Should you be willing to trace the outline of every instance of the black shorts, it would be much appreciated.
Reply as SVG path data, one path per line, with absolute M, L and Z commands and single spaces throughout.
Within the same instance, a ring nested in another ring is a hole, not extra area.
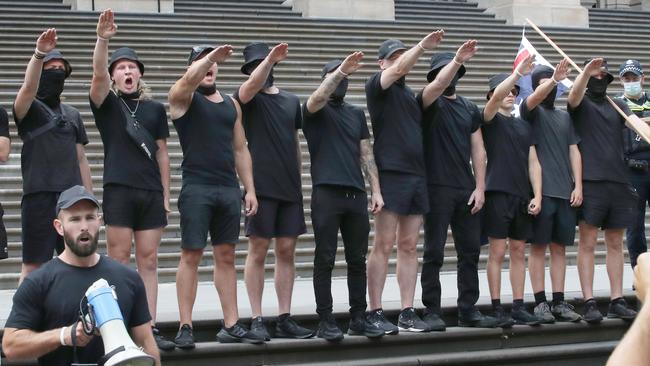
M 56 217 L 56 205 L 60 193 L 56 192 L 38 192 L 25 195 L 22 197 L 21 208 L 21 229 L 22 251 L 23 263 L 32 264 L 42 264 L 52 259 L 54 250 L 59 254 L 65 249 L 63 237 L 58 234 L 53 225 L 53 221 Z
M 209 231 L 212 245 L 225 244 L 237 244 L 239 239 L 242 195 L 239 188 L 216 185 L 187 184 L 182 187 L 178 201 L 178 206 L 180 214 L 182 245 L 182 249 L 203 249 L 206 244 Z
M 306 227 L 302 202 L 292 202 L 266 198 L 262 197 L 258 197 L 258 210 L 256 215 L 247 217 L 245 221 L 245 232 L 246 236 L 256 236 L 269 239 L 276 237 L 296 237 L 306 232 Z
M 531 240 L 531 244 L 540 244 L 544 245 L 554 243 L 566 246 L 573 245 L 575 239 L 577 219 L 575 208 L 571 207 L 569 200 L 560 198 L 543 196 L 541 212 L 537 216 L 533 218 L 533 236 Z
M 165 227 L 168 223 L 164 206 L 163 192 L 130 187 L 124 185 L 110 184 L 104 186 L 102 206 L 103 211 L 104 221 L 107 226 L 126 227 L 138 231 L 147 230 Z
M 381 192 L 385 204 L 383 208 L 400 215 L 423 215 L 429 212 L 428 198 L 426 181 L 425 177 L 404 173 L 388 171 L 380 171 L 379 176 Z
M 584 221 L 588 224 L 605 229 L 621 229 L 626 228 L 635 217 L 638 204 L 638 195 L 633 187 L 629 184 L 605 181 L 583 181 L 583 203 L 581 208 L 578 213 L 579 221 Z
M 486 192 L 484 215 L 484 232 L 489 238 L 502 239 L 510 238 L 516 240 L 526 240 L 530 238 L 532 234 L 532 216 L 527 213 L 529 200 L 518 196 L 502 192 Z

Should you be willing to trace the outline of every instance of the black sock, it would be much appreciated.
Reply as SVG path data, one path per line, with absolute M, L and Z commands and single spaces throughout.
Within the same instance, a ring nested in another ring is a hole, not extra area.
M 554 292 L 552 293 L 553 303 L 555 305 L 557 305 L 564 301 L 564 292 Z
M 535 293 L 534 296 L 536 304 L 537 305 L 547 301 L 546 296 L 544 291 L 542 291 Z
M 492 307 L 495 308 L 501 306 L 501 304 L 500 299 L 492 299 L 491 304 L 492 302 Z
M 524 308 L 524 303 L 523 299 L 514 299 L 513 302 L 513 310 L 515 309 L 519 309 Z

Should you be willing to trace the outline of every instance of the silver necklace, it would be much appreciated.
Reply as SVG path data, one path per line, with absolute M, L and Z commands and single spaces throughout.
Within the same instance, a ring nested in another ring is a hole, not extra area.
M 140 99 L 137 100 L 137 102 L 136 106 L 134 110 L 131 110 L 128 105 L 124 100 L 124 99 L 120 97 L 121 98 L 119 98 L 126 107 L 129 112 L 130 112 L 131 116 L 135 118 L 136 117 L 136 113 L 138 109 L 140 101 Z

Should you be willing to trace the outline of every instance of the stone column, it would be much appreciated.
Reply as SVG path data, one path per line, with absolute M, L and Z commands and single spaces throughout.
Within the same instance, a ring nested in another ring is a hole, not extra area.
M 348 19 L 390 20 L 395 20 L 395 7 L 394 0 L 296 0 L 286 0 L 282 5 L 292 5 L 292 11 L 301 12 L 304 18 L 325 18 Z
M 486 8 L 487 13 L 495 14 L 498 19 L 505 19 L 508 24 L 520 25 L 525 23 L 525 18 L 530 18 L 536 25 L 543 26 L 554 26 L 584 28 L 588 28 L 589 24 L 588 14 L 588 10 L 582 6 L 580 0 L 478 0 L 479 7 Z
M 105 9 L 110 8 L 115 11 L 120 12 L 149 13 L 173 13 L 174 9 L 174 5 L 173 0 L 63 0 L 63 4 L 71 5 L 72 10 L 91 11 L 101 11 Z

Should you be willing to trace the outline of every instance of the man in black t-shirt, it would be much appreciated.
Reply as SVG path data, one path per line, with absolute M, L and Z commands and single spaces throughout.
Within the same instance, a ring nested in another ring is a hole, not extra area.
M 170 170 L 166 139 L 169 135 L 166 112 L 163 104 L 153 100 L 141 78 L 144 73 L 144 65 L 139 61 L 136 52 L 127 47 L 119 48 L 108 58 L 108 42 L 118 32 L 111 9 L 100 14 L 97 27 L 97 38 L 93 55 L 93 76 L 89 96 L 91 109 L 104 146 L 103 208 L 105 217 L 108 255 L 127 265 L 130 261 L 132 242 L 135 241 L 135 256 L 137 268 L 145 284 L 152 318 L 152 330 L 159 348 L 169 351 L 175 347 L 174 343 L 163 338 L 155 327 L 158 285 L 157 269 L 158 250 L 169 210 L 169 192 Z M 148 136 L 149 144 L 140 139 L 135 140 L 128 132 L 133 124 L 143 134 Z
M 645 222 L 646 206 L 650 201 L 650 145 L 631 129 L 627 128 L 623 132 L 625 155 L 628 169 L 627 170 L 629 180 L 636 190 L 639 197 L 635 210 L 635 218 L 627 225 L 626 242 L 630 259 L 630 263 L 633 269 L 636 265 L 638 256 L 647 251 L 647 246 L 645 230 Z M 638 60 L 627 60 L 619 66 L 619 78 L 624 90 L 623 94 L 618 96 L 627 104 L 631 111 L 639 117 L 650 117 L 650 100 L 647 94 L 643 89 L 644 77 L 643 68 Z
M 520 63 L 512 74 L 497 74 L 489 80 L 490 89 L 487 95 L 488 100 L 483 110 L 483 123 L 482 130 L 487 154 L 486 197 L 484 216 L 484 232 L 488 237 L 490 246 L 487 268 L 487 273 L 491 299 L 496 318 L 501 326 L 516 324 L 538 325 L 542 320 L 526 310 L 523 300 L 526 274 L 525 257 L 525 241 L 532 235 L 532 217 L 540 213 L 542 198 L 542 171 L 537 156 L 532 128 L 528 122 L 511 115 L 514 102 L 520 89 L 515 83 L 524 75 L 530 73 L 533 67 L 534 56 L 530 55 Z M 511 282 L 513 301 L 511 315 L 507 315 L 501 305 L 501 273 L 507 247 L 510 255 L 509 276 Z
M 72 69 L 69 63 L 60 52 L 55 49 L 57 42 L 56 30 L 52 28 L 42 33 L 37 40 L 35 53 L 30 60 L 25 75 L 25 81 L 18 92 L 13 107 L 13 114 L 23 146 L 21 152 L 21 166 L 23 185 L 23 195 L 21 203 L 21 232 L 23 261 L 20 282 L 32 271 L 51 259 L 54 249 L 60 254 L 64 248 L 63 241 L 50 224 L 55 217 L 55 206 L 59 193 L 75 184 L 83 184 L 87 189 L 92 190 L 91 174 L 84 148 L 88 141 L 79 111 L 60 100 L 66 78 L 70 76 Z
M 361 170 L 362 165 L 371 187 L 371 210 L 375 215 L 381 211 L 383 203 L 366 120 L 363 110 L 344 101 L 348 85 L 348 76 L 358 70 L 363 56 L 363 52 L 354 52 L 343 61 L 333 60 L 325 65 L 322 72 L 322 82 L 303 107 L 303 130 L 308 143 L 311 161 L 311 171 L 313 188 L 311 205 L 315 239 L 314 273 L 313 280 L 316 302 L 316 309 L 320 319 L 317 336 L 330 341 L 338 341 L 344 338 L 332 315 L 331 277 L 336 255 L 339 228 L 343 239 L 347 269 L 349 301 L 351 318 L 348 330 L 349 335 L 364 335 L 370 338 L 377 338 L 385 335 L 383 330 L 365 319 L 366 301 L 366 257 L 368 246 L 369 223 L 366 192 Z
M 426 198 L 431 210 L 425 217 L 425 236 L 423 264 L 421 278 L 423 303 L 426 308 L 423 320 L 434 330 L 444 330 L 446 326 L 441 317 L 441 286 L 439 276 L 443 261 L 448 229 L 451 225 L 458 261 L 458 304 L 459 324 L 465 326 L 495 327 L 495 319 L 483 315 L 474 306 L 479 296 L 478 270 L 477 269 L 480 251 L 480 222 L 478 214 L 483 205 L 485 184 L 485 152 L 480 130 L 481 116 L 477 106 L 467 99 L 456 94 L 456 84 L 466 71 L 464 63 L 476 53 L 476 40 L 465 42 L 455 53 L 437 53 L 431 59 L 431 69 L 427 75 L 428 85 L 417 95 L 417 100 L 424 112 L 422 118 L 423 140 L 428 197 Z
M 581 317 L 564 299 L 564 283 L 566 268 L 566 247 L 574 244 L 576 228 L 576 208 L 582 204 L 582 167 L 580 153 L 577 145 L 579 141 L 569 114 L 554 107 L 558 83 L 567 77 L 569 70 L 567 60 L 563 60 L 554 69 L 545 65 L 536 65 L 531 74 L 532 86 L 535 91 L 520 104 L 520 116 L 531 123 L 536 144 L 536 150 L 542 169 L 542 207 L 540 212 L 533 220 L 533 233 L 528 261 L 530 277 L 536 303 L 534 314 L 547 324 L 556 321 L 580 321 Z M 551 305 L 547 302 L 545 292 L 545 267 L 547 246 L 550 252 L 550 272 L 553 299 Z
M 241 210 L 241 194 L 236 174 L 238 173 L 245 190 L 244 200 L 246 217 L 255 215 L 257 211 L 256 193 L 253 181 L 251 157 L 246 144 L 239 105 L 234 99 L 217 91 L 215 82 L 219 63 L 224 62 L 232 53 L 232 46 L 224 45 L 216 48 L 208 45 L 200 45 L 193 48 L 188 59 L 189 66 L 184 76 L 176 82 L 169 92 L 170 113 L 178 134 L 183 154 L 182 170 L 183 176 L 183 185 L 178 201 L 181 223 L 182 250 L 176 279 L 180 318 L 180 328 L 175 339 L 177 346 L 182 349 L 195 348 L 192 326 L 192 311 L 197 291 L 198 271 L 209 231 L 212 245 L 215 284 L 224 316 L 224 325 L 217 335 L 217 340 L 226 343 L 241 342 L 263 344 L 264 339 L 247 330 L 239 321 L 237 305 L 237 284 L 235 264 L 235 247 L 238 242 Z
M 11 148 L 8 121 L 8 114 L 4 108 L 0 107 L 0 162 L 5 162 L 8 160 Z M 4 211 L 0 203 L 0 259 L 4 259 L 8 258 L 8 246 L 6 229 L 3 221 Z
M 397 334 L 400 329 L 419 332 L 429 330 L 412 307 L 417 278 L 418 264 L 416 247 L 423 216 L 428 211 L 423 158 L 422 154 L 421 111 L 410 88 L 405 83 L 405 78 L 423 53 L 436 48 L 443 38 L 444 32 L 439 30 L 429 34 L 410 50 L 399 40 L 391 39 L 384 41 L 379 49 L 378 63 L 381 70 L 373 75 L 365 84 L 366 98 L 374 135 L 374 152 L 378 168 L 381 191 L 385 204 L 384 209 L 375 216 L 375 239 L 367 264 L 370 310 L 367 320 L 383 329 L 388 334 Z M 398 256 L 397 276 L 401 300 L 401 312 L 398 320 L 399 328 L 386 319 L 382 309 L 382 294 L 387 274 L 388 260 L 397 241 Z
M 103 278 L 113 287 L 125 326 L 129 329 L 134 342 L 155 359 L 156 365 L 160 365 L 159 353 L 150 329 L 150 316 L 143 282 L 134 270 L 96 252 L 101 222 L 98 200 L 82 186 L 74 186 L 61 193 L 55 206 L 56 218 L 52 225 L 65 240 L 65 249 L 60 255 L 29 275 L 18 288 L 13 298 L 13 306 L 5 326 L 2 343 L 2 350 L 8 359 L 38 358 L 39 366 L 68 366 L 72 363 L 97 363 L 105 353 L 101 337 L 86 334 L 79 319 L 80 303 L 89 287 L 97 280 Z M 73 354 L 73 341 L 76 346 L 76 360 Z M 74 332 L 76 339 L 71 338 Z
M 244 48 L 245 63 L 240 70 L 249 77 L 233 95 L 242 106 L 243 124 L 253 162 L 253 173 L 256 191 L 259 201 L 258 214 L 246 218 L 245 229 L 249 242 L 244 275 L 252 312 L 252 331 L 269 340 L 269 335 L 263 322 L 261 309 L 265 272 L 265 262 L 271 240 L 275 237 L 275 253 L 274 280 L 278 301 L 278 318 L 275 335 L 280 338 L 309 338 L 315 335 L 313 331 L 300 326 L 290 317 L 291 301 L 295 276 L 294 256 L 297 237 L 306 232 L 302 200 L 301 161 L 297 129 L 301 128 L 302 116 L 298 97 L 274 86 L 273 67 L 288 56 L 288 47 L 286 43 L 277 44 L 271 51 L 266 43 L 254 42 Z
M 579 217 L 579 233 L 578 269 L 585 303 L 583 318 L 590 323 L 602 322 L 602 316 L 593 297 L 594 253 L 597 242 L 598 228 L 605 230 L 605 243 L 607 247 L 607 271 L 611 285 L 610 294 L 611 300 L 607 317 L 633 320 L 637 313 L 629 308 L 622 296 L 622 284 L 624 263 L 623 250 L 623 235 L 624 229 L 634 217 L 634 210 L 638 197 L 634 189 L 629 183 L 624 159 L 622 134 L 626 121 L 614 108 L 607 99 L 606 90 L 613 77 L 608 71 L 606 61 L 600 57 L 586 61 L 584 69 L 576 79 L 568 98 L 568 109 L 580 139 L 579 147 L 583 163 L 583 202 Z M 629 118 L 641 120 L 631 112 L 626 104 L 620 100 L 613 100 Z

